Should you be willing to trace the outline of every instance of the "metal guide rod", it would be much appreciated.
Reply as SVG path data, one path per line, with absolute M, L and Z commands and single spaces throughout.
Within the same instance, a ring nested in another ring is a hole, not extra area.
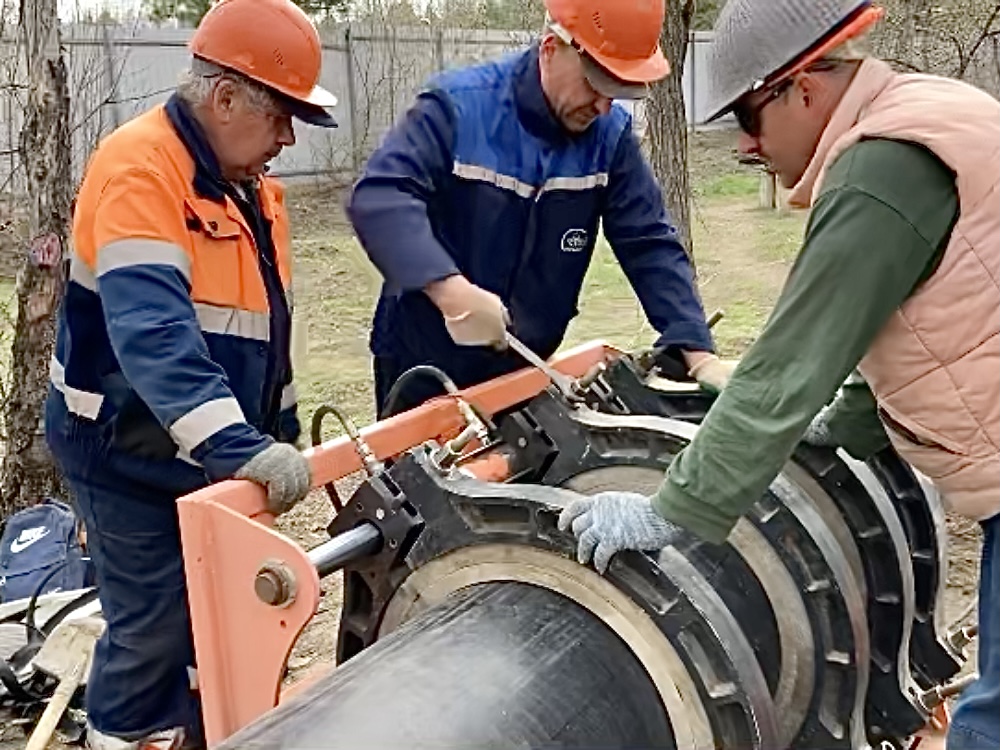
M 308 551 L 309 560 L 315 566 L 320 577 L 330 575 L 356 559 L 379 552 L 382 542 L 382 536 L 373 524 L 366 522 L 350 530 L 337 535 L 328 541 Z
M 918 700 L 926 709 L 931 710 L 943 703 L 946 699 L 962 693 L 966 689 L 978 680 L 979 676 L 977 673 L 970 673 L 954 679 L 946 684 L 934 687 L 922 693 L 918 696 Z

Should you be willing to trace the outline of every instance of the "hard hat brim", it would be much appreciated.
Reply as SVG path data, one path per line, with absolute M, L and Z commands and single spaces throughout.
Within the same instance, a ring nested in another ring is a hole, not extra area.
M 625 60 L 586 50 L 588 55 L 602 68 L 614 78 L 625 84 L 640 85 L 647 85 L 660 80 L 668 75 L 671 69 L 669 63 L 663 54 L 661 49 L 658 45 L 653 54 L 649 58 L 630 60 Z
M 581 55 L 584 73 L 591 87 L 599 94 L 608 98 L 632 100 L 645 98 L 648 93 L 648 86 L 645 82 L 639 83 L 634 83 L 621 80 L 615 77 L 605 70 L 585 53 Z
M 294 117 L 308 124 L 327 128 L 338 127 L 338 123 L 326 109 L 335 106 L 338 100 L 334 94 L 319 86 L 315 86 L 305 98 L 281 90 L 244 73 L 234 70 L 232 72 L 254 81 L 265 88 L 281 101 L 283 107 Z M 218 62 L 199 56 L 193 56 L 190 69 L 197 75 L 208 76 L 218 75 L 231 70 Z
M 314 126 L 331 128 L 339 126 L 336 120 L 326 109 L 336 106 L 338 100 L 334 94 L 319 86 L 315 86 L 305 100 L 285 95 L 292 116 Z
M 331 108 L 337 105 L 338 101 L 337 97 L 332 93 L 325 89 L 317 85 L 312 90 L 304 101 L 304 103 L 315 106 L 325 108 Z
M 729 102 L 721 106 L 718 110 L 706 117 L 701 122 L 701 124 L 709 124 L 719 119 L 732 112 L 741 98 L 751 91 L 749 90 L 743 92 L 738 96 Z
M 332 114 L 325 107 L 301 100 L 284 97 L 286 110 L 295 118 L 313 126 L 329 128 L 339 127 Z

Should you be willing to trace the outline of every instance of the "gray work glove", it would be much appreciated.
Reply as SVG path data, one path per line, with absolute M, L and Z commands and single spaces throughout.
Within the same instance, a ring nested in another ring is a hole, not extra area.
M 802 437 L 802 441 L 810 445 L 828 447 L 837 447 L 837 442 L 829 429 L 830 408 L 825 406 L 812 420 Z
M 582 564 L 587 564 L 592 556 L 597 570 L 602 573 L 606 571 L 612 557 L 621 550 L 658 550 L 672 543 L 683 531 L 659 515 L 652 506 L 650 498 L 639 493 L 607 491 L 574 500 L 561 513 L 558 522 L 559 529 L 565 531 L 571 528 L 578 540 L 577 559 Z
M 249 480 L 266 487 L 268 497 L 268 510 L 276 516 L 289 510 L 308 493 L 311 487 L 311 473 L 308 461 L 293 445 L 282 443 L 274 443 L 254 456 L 235 473 L 234 478 Z

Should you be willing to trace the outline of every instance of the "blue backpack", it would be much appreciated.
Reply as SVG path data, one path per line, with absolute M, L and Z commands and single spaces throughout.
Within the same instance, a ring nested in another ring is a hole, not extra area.
M 0 602 L 12 601 L 46 593 L 84 588 L 91 584 L 90 563 L 80 544 L 78 519 L 69 505 L 55 500 L 47 499 L 39 504 L 20 511 L 8 518 L 0 538 Z

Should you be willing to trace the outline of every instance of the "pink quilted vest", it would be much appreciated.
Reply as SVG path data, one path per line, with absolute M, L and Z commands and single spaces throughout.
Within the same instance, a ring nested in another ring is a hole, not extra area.
M 981 521 L 1000 513 L 1000 103 L 989 95 L 961 82 L 933 76 L 897 74 L 883 61 L 871 59 L 863 62 L 826 128 L 810 164 L 788 199 L 793 205 L 810 206 L 821 190 L 827 168 L 843 151 L 865 136 L 919 143 L 928 149 L 955 173 L 961 213 L 939 268 L 891 317 L 858 367 L 874 392 L 893 445 L 904 458 L 933 481 L 951 509 Z

